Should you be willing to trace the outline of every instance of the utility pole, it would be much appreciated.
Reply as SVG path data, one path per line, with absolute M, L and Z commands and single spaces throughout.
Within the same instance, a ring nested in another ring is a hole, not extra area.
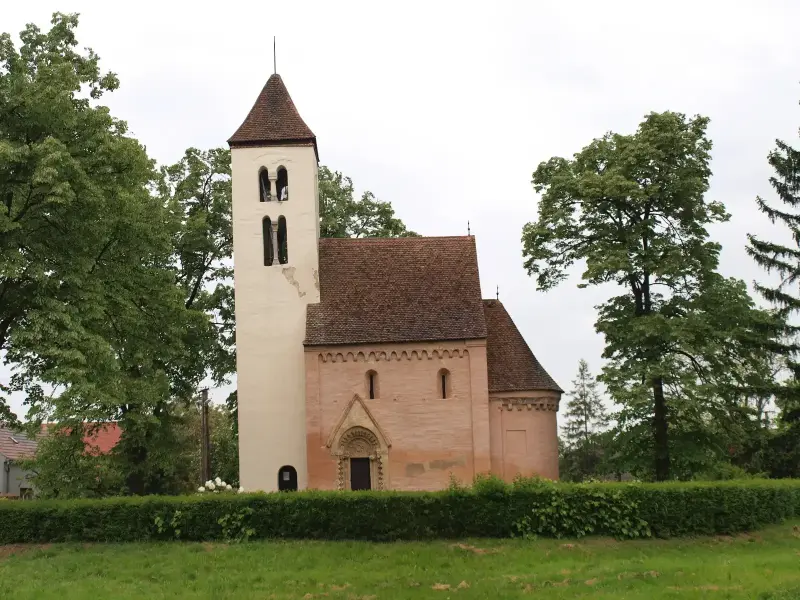
M 211 479 L 210 466 L 210 441 L 209 430 L 208 407 L 208 389 L 204 388 L 201 392 L 201 479 L 203 483 Z

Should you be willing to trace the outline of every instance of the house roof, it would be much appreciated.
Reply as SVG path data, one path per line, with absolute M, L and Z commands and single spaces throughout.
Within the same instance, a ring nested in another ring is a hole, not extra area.
M 0 454 L 11 461 L 26 458 L 32 458 L 36 451 L 37 445 L 36 440 L 31 440 L 22 433 L 18 433 L 0 424 Z
M 103 454 L 107 454 L 114 448 L 121 438 L 122 431 L 117 422 L 89 422 L 84 424 L 84 434 L 83 439 L 85 446 L 85 452 L 92 455 Z M 58 423 L 42 423 L 42 433 L 44 434 L 58 427 Z M 68 434 L 71 428 L 65 427 L 63 432 Z
M 95 424 L 97 428 L 92 428 L 91 433 L 87 433 L 84 437 L 87 453 L 94 454 L 107 454 L 115 447 L 121 438 L 122 431 L 118 424 L 114 422 L 109 423 Z
M 499 300 L 483 300 L 485 319 L 488 332 L 487 343 L 487 362 L 489 386 L 489 392 L 544 390 L 563 391 L 539 363 L 503 305 Z
M 305 344 L 309 346 L 322 345 L 477 339 L 486 338 L 487 333 L 481 294 L 476 249 L 474 237 L 459 237 L 362 238 L 329 238 L 319 240 L 319 271 L 321 303 L 308 305 Z
M 231 147 L 242 146 L 297 145 L 313 145 L 317 153 L 316 137 L 300 116 L 279 74 L 273 74 L 267 81 L 247 116 L 228 142 Z

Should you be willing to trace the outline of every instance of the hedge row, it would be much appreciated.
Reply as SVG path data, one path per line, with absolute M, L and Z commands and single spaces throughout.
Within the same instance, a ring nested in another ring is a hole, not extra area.
M 703 483 L 635 484 L 567 484 L 531 482 L 515 485 L 483 485 L 470 490 L 457 489 L 432 493 L 398 492 L 315 492 L 167 497 L 113 498 L 96 500 L 0 502 L 0 544 L 33 542 L 94 541 L 124 542 L 166 539 L 231 541 L 262 538 L 353 539 L 381 541 L 444 538 L 529 536 L 570 537 L 595 534 L 622 537 L 727 534 L 756 528 L 800 515 L 800 480 Z

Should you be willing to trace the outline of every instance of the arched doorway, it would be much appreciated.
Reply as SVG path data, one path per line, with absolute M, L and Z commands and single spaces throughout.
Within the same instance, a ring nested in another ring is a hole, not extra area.
M 383 467 L 379 440 L 373 432 L 363 427 L 356 426 L 349 429 L 341 436 L 338 446 L 339 466 L 339 475 L 338 488 L 352 490 L 383 489 Z
M 280 468 L 278 474 L 278 491 L 297 491 L 298 487 L 297 472 L 295 468 L 287 465 Z

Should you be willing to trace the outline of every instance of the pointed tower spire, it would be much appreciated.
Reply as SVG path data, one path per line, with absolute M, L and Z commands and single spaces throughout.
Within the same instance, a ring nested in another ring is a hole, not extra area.
M 316 137 L 299 114 L 279 74 L 273 74 L 269 78 L 247 116 L 228 142 L 231 147 L 291 145 L 312 145 L 318 158 Z

